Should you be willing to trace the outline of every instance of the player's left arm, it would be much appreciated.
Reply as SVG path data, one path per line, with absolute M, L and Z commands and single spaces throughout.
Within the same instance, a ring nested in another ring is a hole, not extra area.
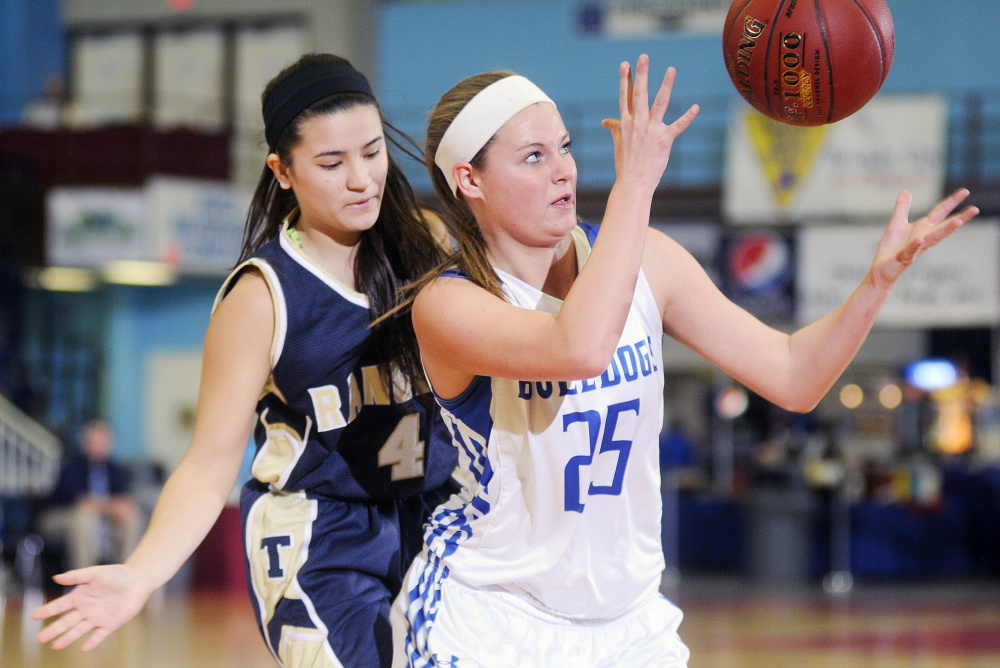
M 789 335 L 768 326 L 726 298 L 691 255 L 663 233 L 650 230 L 642 266 L 660 308 L 665 332 L 695 350 L 713 364 L 766 399 L 786 409 L 804 412 L 811 410 L 837 380 L 861 346 L 891 288 L 903 271 L 921 254 L 977 215 L 979 210 L 970 206 L 955 214 L 951 213 L 970 194 L 963 188 L 938 203 L 929 214 L 910 224 L 908 216 L 912 196 L 906 190 L 900 194 L 890 221 L 881 240 L 872 265 L 856 290 L 835 311 Z

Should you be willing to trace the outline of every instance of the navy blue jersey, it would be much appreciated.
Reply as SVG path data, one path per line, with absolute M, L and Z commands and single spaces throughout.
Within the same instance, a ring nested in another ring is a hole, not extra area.
M 393 401 L 378 369 L 369 326 L 371 318 L 367 297 L 349 288 L 309 259 L 283 229 L 279 236 L 265 244 L 254 257 L 237 267 L 225 282 L 216 301 L 217 307 L 242 271 L 251 265 L 261 271 L 270 289 L 274 307 L 275 331 L 271 349 L 272 373 L 257 406 L 258 419 L 254 434 L 257 449 L 251 470 L 253 477 L 277 490 L 292 491 L 304 490 L 331 498 L 373 500 L 406 497 L 439 487 L 448 479 L 456 463 L 456 453 L 431 395 L 412 396 L 411 387 L 397 374 Z

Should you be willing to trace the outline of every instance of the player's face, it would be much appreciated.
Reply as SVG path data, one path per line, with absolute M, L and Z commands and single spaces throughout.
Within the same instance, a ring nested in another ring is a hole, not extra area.
M 328 233 L 343 237 L 346 243 L 375 224 L 379 213 L 388 170 L 388 161 L 383 128 L 378 110 L 374 105 L 364 105 L 304 120 L 299 127 L 301 142 L 291 151 L 291 163 L 285 171 L 288 184 L 294 191 L 300 208 L 300 221 L 323 229 Z
M 478 173 L 482 197 L 481 225 L 498 225 L 524 243 L 551 246 L 563 239 L 576 226 L 576 192 L 577 170 L 570 148 L 570 139 L 557 109 L 550 103 L 536 103 L 519 112 L 498 131 L 487 150 L 483 167 Z

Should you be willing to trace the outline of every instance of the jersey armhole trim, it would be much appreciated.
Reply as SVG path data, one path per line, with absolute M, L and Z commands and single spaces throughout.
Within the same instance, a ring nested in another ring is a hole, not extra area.
M 236 267 L 224 281 L 217 294 L 212 307 L 213 314 L 220 304 L 222 300 L 232 288 L 237 278 L 249 265 L 258 269 L 264 278 L 271 297 L 274 317 L 274 333 L 272 339 L 270 351 L 270 361 L 272 370 L 276 365 L 282 354 L 288 328 L 286 304 L 283 292 L 277 275 L 268 262 L 259 258 L 250 258 Z

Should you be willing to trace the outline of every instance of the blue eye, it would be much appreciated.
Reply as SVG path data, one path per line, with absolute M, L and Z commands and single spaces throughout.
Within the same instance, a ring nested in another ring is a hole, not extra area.
M 561 147 L 561 151 L 562 153 L 567 154 L 571 153 L 572 142 L 570 141 L 566 141 L 566 143 Z
M 525 161 L 529 163 L 534 163 L 540 161 L 540 153 L 537 151 L 530 153 L 526 156 Z

